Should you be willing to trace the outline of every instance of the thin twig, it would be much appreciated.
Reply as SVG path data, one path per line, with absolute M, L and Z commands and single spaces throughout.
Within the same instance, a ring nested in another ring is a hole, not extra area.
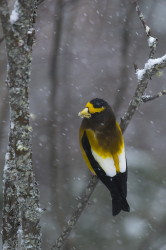
M 142 101 L 145 103 L 149 101 L 155 100 L 156 99 L 164 95 L 166 95 L 166 90 L 163 90 L 157 93 L 157 94 L 152 96 L 146 95 L 142 96 Z
M 149 59 L 145 65 L 144 67 L 145 68 L 140 70 L 138 69 L 136 73 L 138 81 L 138 84 L 134 95 L 129 105 L 128 110 L 125 114 L 121 119 L 121 128 L 123 132 L 130 121 L 136 110 L 138 108 L 142 101 L 142 97 L 148 85 L 149 80 L 151 79 L 153 75 L 154 75 L 161 69 L 165 68 L 166 66 L 166 55 L 163 56 L 163 57 L 155 59 Z
M 98 177 L 96 176 L 92 176 L 90 180 L 88 185 L 80 197 L 77 198 L 78 202 L 77 206 L 68 222 L 66 222 L 66 225 L 65 225 L 61 234 L 58 238 L 55 243 L 51 248 L 51 250 L 57 249 L 61 249 L 61 248 L 64 244 L 70 233 L 73 228 L 81 215 L 91 196 L 98 182 Z
M 144 28 L 146 34 L 148 38 L 148 45 L 150 49 L 149 59 L 150 58 L 154 58 L 154 55 L 157 47 L 158 39 L 156 38 L 151 36 L 151 30 L 150 28 L 146 23 L 143 13 L 142 13 L 138 4 L 138 1 L 135 1 L 136 11 L 141 22 Z

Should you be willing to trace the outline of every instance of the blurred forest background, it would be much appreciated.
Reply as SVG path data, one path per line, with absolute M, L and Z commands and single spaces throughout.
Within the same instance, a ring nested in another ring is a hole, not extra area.
M 111 104 L 119 120 L 126 110 L 129 102 L 135 90 L 137 82 L 133 65 L 137 64 L 139 68 L 143 68 L 149 54 L 146 35 L 136 13 L 134 5 L 128 0 L 46 0 L 39 6 L 36 26 L 37 34 L 36 44 L 33 48 L 32 79 L 30 87 L 30 99 L 31 121 L 33 129 L 33 159 L 36 176 L 39 186 L 41 207 L 46 209 L 41 221 L 43 237 L 43 249 L 48 249 L 58 236 L 62 229 L 65 222 L 69 217 L 77 203 L 76 197 L 80 194 L 88 182 L 90 174 L 86 167 L 79 150 L 78 131 L 81 121 L 77 114 L 84 106 L 86 102 L 95 97 L 103 98 Z M 106 250 L 110 249 L 127 250 L 147 249 L 152 250 L 166 250 L 166 174 L 165 165 L 166 157 L 165 153 L 166 143 L 166 116 L 165 112 L 166 97 L 142 105 L 135 115 L 125 133 L 125 138 L 129 173 L 128 182 L 128 198 L 131 208 L 131 213 L 122 213 L 114 218 L 111 214 L 111 200 L 108 190 L 100 183 L 93 194 L 90 202 L 82 215 L 65 246 L 65 250 L 73 249 L 80 250 Z M 140 7 L 146 18 L 147 24 L 151 27 L 152 35 L 159 38 L 159 44 L 155 57 L 164 56 L 166 49 L 166 0 L 143 0 L 139 1 Z M 0 142 L 1 188 L 5 153 L 7 145 L 8 126 L 9 122 L 8 95 L 5 84 L 6 70 L 6 59 L 4 42 L 0 43 Z M 164 71 L 161 77 L 157 76 L 149 84 L 147 94 L 154 94 L 161 90 L 166 88 L 166 75 Z M 2 188 L 0 206 L 2 210 Z

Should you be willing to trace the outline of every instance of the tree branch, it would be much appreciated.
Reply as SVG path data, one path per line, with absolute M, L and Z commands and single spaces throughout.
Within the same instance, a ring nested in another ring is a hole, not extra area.
M 144 69 L 137 69 L 136 71 L 136 75 L 138 80 L 138 84 L 134 95 L 130 102 L 128 109 L 124 116 L 121 119 L 121 126 L 123 133 L 126 128 L 128 124 L 133 116 L 137 108 L 138 108 L 142 101 L 142 97 L 148 85 L 149 80 L 161 69 L 165 68 L 166 66 L 166 55 L 163 56 L 163 57 L 155 59 L 149 59 L 146 64 L 145 63 Z
M 142 24 L 146 34 L 148 38 L 148 45 L 150 49 L 150 51 L 149 58 L 153 58 L 157 47 L 158 39 L 154 37 L 151 36 L 151 30 L 150 28 L 146 23 L 144 16 L 141 11 L 138 4 L 138 1 L 135 1 L 136 11 L 140 20 Z
M 128 109 L 124 115 L 121 119 L 121 121 L 120 125 L 123 133 L 124 133 L 135 112 L 141 103 L 144 102 L 148 101 L 148 99 L 143 96 L 148 84 L 149 80 L 161 69 L 165 68 L 166 66 L 166 55 L 163 56 L 163 57 L 155 59 L 150 59 L 148 60 L 143 69 L 136 69 L 136 74 L 138 82 L 138 84 L 135 93 L 130 102 L 129 105 Z M 71 231 L 74 227 L 79 218 L 88 202 L 97 184 L 98 180 L 97 176 L 92 176 L 87 187 L 80 197 L 79 200 L 78 204 L 71 217 L 64 227 L 62 232 L 60 236 L 58 238 L 56 242 L 52 247 L 51 250 L 60 249 L 61 249 L 67 239 L 68 238 Z M 151 38 L 150 33 L 150 29 L 146 24 L 143 16 L 140 10 L 137 1 L 136 3 L 136 10 L 143 25 L 147 35 L 150 40 Z M 151 48 L 150 57 L 151 58 L 154 56 L 154 51 L 155 53 L 157 43 L 157 39 L 155 38 L 154 37 L 154 42 L 149 47 Z M 162 95 L 166 94 L 164 89 L 162 92 L 160 92 L 156 95 L 150 98 L 149 99 L 149 101 L 157 98 Z
M 155 100 L 156 99 L 164 95 L 166 95 L 166 90 L 163 90 L 157 93 L 157 94 L 152 96 L 146 95 L 142 96 L 142 101 L 145 103 L 149 101 Z
M 77 198 L 78 202 L 78 203 L 75 210 L 74 211 L 71 217 L 68 221 L 64 227 L 62 232 L 60 236 L 58 238 L 56 242 L 51 248 L 51 250 L 57 249 L 61 249 L 61 248 L 64 244 L 70 233 L 73 228 L 81 215 L 89 200 L 98 182 L 98 177 L 96 176 L 92 176 L 87 187 L 86 187 L 81 196 Z

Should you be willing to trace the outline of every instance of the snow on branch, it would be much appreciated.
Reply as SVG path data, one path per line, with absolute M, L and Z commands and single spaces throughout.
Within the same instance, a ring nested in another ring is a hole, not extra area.
M 166 95 L 166 90 L 163 90 L 154 95 L 153 96 L 149 95 L 143 95 L 142 97 L 142 101 L 145 103 L 149 101 L 155 100 L 156 99 L 164 95 Z
M 149 59 L 146 64 L 145 63 L 144 69 L 137 69 L 136 71 L 137 77 L 139 81 L 143 79 L 144 75 L 145 75 L 146 78 L 146 74 L 151 71 L 152 72 L 153 70 L 158 71 L 160 69 L 165 68 L 166 64 L 166 55 L 163 55 L 165 56 L 159 58 L 153 59 Z
M 10 16 L 10 20 L 11 24 L 14 24 L 19 18 L 19 5 L 17 0 L 16 1 L 14 5 L 14 10 L 13 8 L 12 12 Z
M 124 116 L 121 119 L 121 127 L 123 132 L 134 114 L 136 110 L 142 102 L 143 101 L 142 97 L 148 85 L 149 80 L 151 80 L 154 75 L 162 69 L 166 68 L 166 54 L 163 56 L 159 58 L 153 59 L 154 54 L 156 50 L 157 44 L 158 39 L 156 38 L 151 37 L 151 32 L 150 27 L 146 24 L 145 19 L 142 13 L 139 8 L 138 1 L 135 2 L 136 7 L 136 11 L 140 20 L 142 23 L 147 36 L 148 36 L 148 44 L 151 49 L 149 58 L 145 64 L 143 69 L 138 69 L 136 64 L 135 66 L 136 74 L 138 82 L 138 84 L 134 95 L 130 102 L 128 109 Z
M 150 81 L 155 74 L 160 70 L 166 68 L 166 55 L 163 55 L 165 56 L 159 58 L 153 59 L 148 59 L 148 60 L 145 64 L 144 68 L 142 69 L 138 69 L 136 70 L 136 74 L 138 82 L 138 84 L 134 95 L 130 102 L 128 109 L 124 116 L 121 119 L 121 127 L 123 132 L 130 121 L 136 110 L 142 102 L 142 97 L 148 85 L 149 79 Z

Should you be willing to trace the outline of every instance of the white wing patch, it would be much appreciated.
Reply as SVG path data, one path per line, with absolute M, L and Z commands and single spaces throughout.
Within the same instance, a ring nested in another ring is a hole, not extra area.
M 126 171 L 126 162 L 125 151 L 124 148 L 121 154 L 120 153 L 118 157 L 119 159 L 120 172 L 123 173 Z
M 116 175 L 116 170 L 113 159 L 109 157 L 105 158 L 103 158 L 96 153 L 96 152 L 92 150 L 92 154 L 95 159 L 99 164 L 100 166 L 105 172 L 108 176 L 112 177 Z
M 104 158 L 100 156 L 94 151 L 92 149 L 92 154 L 95 159 L 99 164 L 100 166 L 108 176 L 113 177 L 116 175 L 116 169 L 113 158 L 107 157 L 108 158 Z M 119 153 L 118 159 L 119 157 L 119 162 L 120 172 L 123 173 L 126 171 L 126 162 L 125 151 L 124 149 L 120 155 Z

